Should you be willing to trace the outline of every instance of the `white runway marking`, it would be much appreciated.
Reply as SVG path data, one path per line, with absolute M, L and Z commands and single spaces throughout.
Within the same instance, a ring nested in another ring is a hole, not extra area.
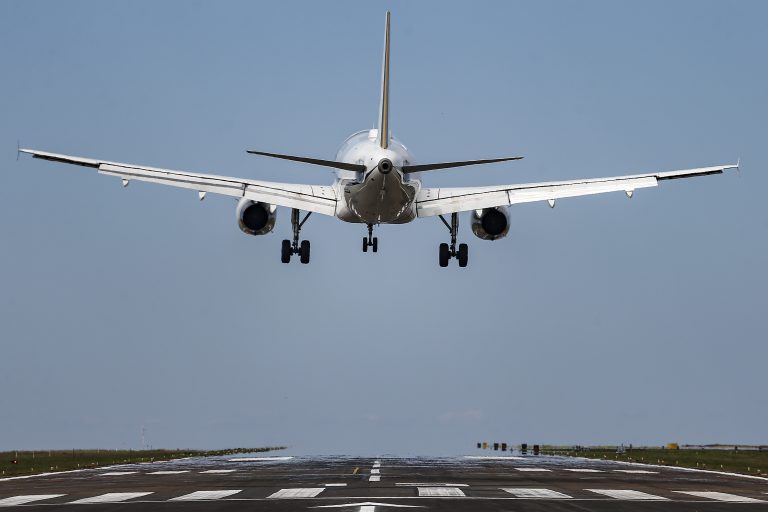
M 196 491 L 189 494 L 173 498 L 168 501 L 186 501 L 209 500 L 221 499 L 241 492 L 243 490 L 216 490 L 212 491 Z
M 727 502 L 750 503 L 763 503 L 766 501 L 763 500 L 719 492 L 710 492 L 688 491 L 673 491 L 675 492 L 720 501 Z
M 431 486 L 434 487 L 440 486 L 455 487 L 469 487 L 469 484 L 457 483 L 433 483 L 395 483 L 396 486 L 406 486 L 427 487 Z
M 439 497 L 462 497 L 466 495 L 459 489 L 455 487 L 418 487 L 418 496 Z
M 632 490 L 606 489 L 585 489 L 591 492 L 605 495 L 620 500 L 669 500 L 666 498 L 638 491 Z
M 500 489 L 515 496 L 521 498 L 555 499 L 567 499 L 572 498 L 571 496 L 555 491 L 547 489 L 516 488 L 515 488 L 502 488 Z
M 307 498 L 311 498 L 315 497 L 324 491 L 326 488 L 296 488 L 292 489 L 282 489 L 267 497 L 273 499 Z
M 93 497 L 80 499 L 69 503 L 71 504 L 82 504 L 105 503 L 115 503 L 152 494 L 152 492 L 132 492 L 130 493 L 108 493 Z
M 231 469 L 221 469 L 219 470 L 208 470 L 200 472 L 203 474 L 222 474 L 235 472 L 237 470 Z
M 163 475 L 178 474 L 187 473 L 190 471 L 188 470 L 162 470 L 164 471 L 159 471 L 151 472 L 148 474 L 155 475 Z
M 565 471 L 577 472 L 592 473 L 597 473 L 604 472 L 601 470 L 591 469 L 581 468 L 564 468 Z
M 550 469 L 534 467 L 516 467 L 515 469 L 522 472 L 551 472 L 551 470 Z
M 373 464 L 373 468 L 380 468 L 381 464 L 377 462 Z
M 100 474 L 99 476 L 121 476 L 135 474 L 139 473 L 135 471 L 121 472 L 117 471 L 119 472 L 109 472 Z
M 372 469 L 371 472 L 371 474 L 380 474 L 380 469 Z
M 50 494 L 44 495 L 24 495 L 0 499 L 0 507 L 15 506 L 42 500 L 46 500 L 55 498 L 65 496 L 64 494 Z
M 228 462 L 248 462 L 271 461 L 286 461 L 295 458 L 291 456 L 274 456 L 272 457 L 248 457 L 228 459 Z
M 372 482 L 376 482 L 380 481 L 381 477 L 380 475 L 372 475 L 369 477 L 369 481 Z
M 615 472 L 619 472 L 633 474 L 658 474 L 658 472 L 656 471 L 640 470 L 614 470 Z
M 365 505 L 360 507 L 359 512 L 375 512 L 375 506 L 369 505 Z
M 324 486 L 327 487 L 346 487 L 347 485 L 347 483 L 325 483 Z

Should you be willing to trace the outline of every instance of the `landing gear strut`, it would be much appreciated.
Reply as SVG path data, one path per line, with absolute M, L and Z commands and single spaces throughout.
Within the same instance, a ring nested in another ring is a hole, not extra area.
M 312 212 L 308 212 L 304 218 L 300 221 L 300 211 L 297 209 L 292 209 L 291 220 L 293 231 L 293 240 L 283 240 L 281 248 L 281 261 L 289 264 L 292 254 L 299 254 L 301 264 L 308 264 L 310 260 L 310 242 L 306 240 L 299 242 L 300 232 L 301 228 L 310 216 Z
M 371 247 L 373 252 L 376 253 L 378 246 L 378 241 L 377 237 L 372 237 L 373 231 L 373 224 L 367 224 L 368 230 L 368 236 L 363 238 L 363 243 L 362 248 L 363 252 L 367 252 L 369 247 Z
M 463 243 L 459 245 L 457 251 L 456 245 L 459 223 L 457 213 L 452 213 L 450 225 L 442 215 L 439 216 L 441 220 L 449 230 L 451 238 L 450 246 L 446 243 L 441 243 L 439 247 L 439 263 L 440 267 L 447 267 L 450 258 L 457 258 L 460 267 L 466 267 L 468 262 L 468 245 Z

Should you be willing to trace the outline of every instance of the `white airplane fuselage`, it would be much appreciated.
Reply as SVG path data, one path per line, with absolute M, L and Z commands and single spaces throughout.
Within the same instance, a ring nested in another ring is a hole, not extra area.
M 335 170 L 337 178 L 334 184 L 337 195 L 340 199 L 336 216 L 345 222 L 374 224 L 392 223 L 397 224 L 410 222 L 416 218 L 415 199 L 421 187 L 421 181 L 401 171 L 401 166 L 413 164 L 412 156 L 405 145 L 390 136 L 388 148 L 381 148 L 377 139 L 379 130 L 373 129 L 354 133 L 343 142 L 336 155 L 336 160 L 341 162 L 364 165 L 366 172 Z M 393 166 L 387 172 L 383 172 L 379 164 L 387 159 Z

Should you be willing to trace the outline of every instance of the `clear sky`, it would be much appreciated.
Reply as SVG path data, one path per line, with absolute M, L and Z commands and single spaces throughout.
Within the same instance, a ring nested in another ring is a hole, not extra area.
M 139 447 L 142 424 L 152 446 L 211 447 L 287 444 L 297 453 L 375 454 L 384 453 L 450 454 L 471 451 L 477 441 L 560 443 L 767 443 L 766 308 L 768 237 L 766 129 L 768 116 L 768 5 L 764 2 L 191 2 L 7 1 L 0 4 L 0 448 Z M 525 155 L 522 162 L 435 172 L 425 177 L 426 186 L 496 184 L 604 176 L 742 162 L 742 171 L 639 190 L 630 201 L 621 193 L 513 207 L 509 238 L 492 243 L 475 239 L 464 216 L 460 239 L 470 244 L 470 267 L 438 268 L 437 249 L 448 233 L 437 218 L 378 228 L 379 254 L 360 252 L 364 227 L 314 215 L 301 233 L 313 243 L 312 264 L 280 264 L 279 245 L 290 233 L 289 211 L 280 208 L 275 234 L 251 238 L 237 229 L 233 199 L 210 196 L 201 204 L 193 192 L 140 183 L 122 190 L 119 180 L 84 169 L 15 156 L 17 138 L 27 147 L 127 162 L 253 178 L 328 184 L 333 176 L 325 169 L 247 156 L 246 148 L 330 158 L 347 134 L 374 126 L 377 116 L 384 13 L 392 9 L 391 128 L 422 162 Z

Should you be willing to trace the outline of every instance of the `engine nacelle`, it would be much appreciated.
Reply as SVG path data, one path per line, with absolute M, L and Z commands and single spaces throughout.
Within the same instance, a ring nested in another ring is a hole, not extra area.
M 474 210 L 472 213 L 471 225 L 474 235 L 483 240 L 494 240 L 502 238 L 508 234 L 509 228 L 509 215 L 507 207 L 496 207 L 479 210 Z
M 243 198 L 238 202 L 237 209 L 237 217 L 239 228 L 244 232 L 251 235 L 264 235 L 269 233 L 273 230 L 276 219 L 276 206 Z

